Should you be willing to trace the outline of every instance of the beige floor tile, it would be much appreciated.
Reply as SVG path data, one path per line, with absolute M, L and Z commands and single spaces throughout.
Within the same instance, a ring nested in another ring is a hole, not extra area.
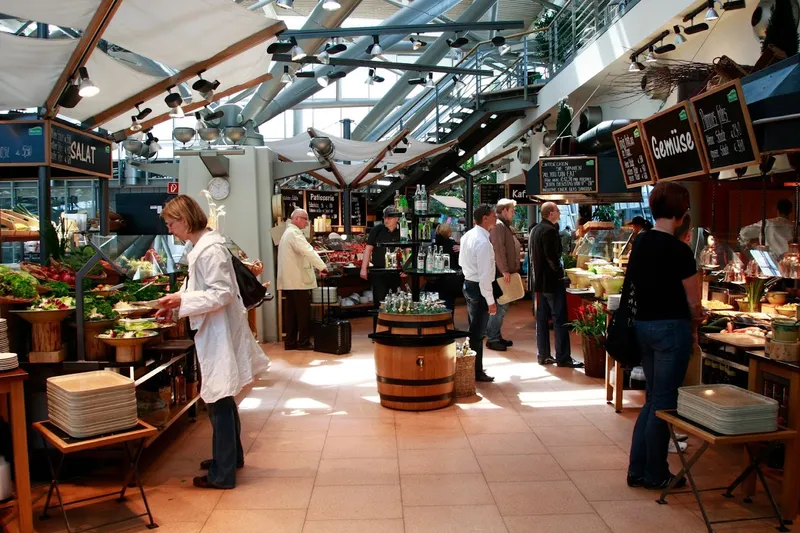
M 218 533 L 247 532 L 274 533 L 302 533 L 305 512 L 298 510 L 214 510 L 200 533 Z
M 404 523 L 402 519 L 393 519 L 389 520 L 339 520 L 307 521 L 302 533 L 404 533 Z
M 314 478 L 251 478 L 243 480 L 234 490 L 225 491 L 216 508 L 233 510 L 246 509 L 273 509 L 277 510 L 298 509 L 307 509 L 314 484 Z
M 395 484 L 399 482 L 399 470 L 397 458 L 326 458 L 322 457 L 315 482 L 316 486 L 333 485 L 384 485 Z
M 401 477 L 402 499 L 404 507 L 415 506 L 436 506 L 493 504 L 492 495 L 484 478 L 479 474 L 441 474 L 439 475 L 405 475 Z
M 521 415 L 531 428 L 538 427 L 557 426 L 561 427 L 566 426 L 591 426 L 592 422 L 580 413 L 572 410 L 546 410 L 542 411 L 526 412 Z
M 543 454 L 548 451 L 538 438 L 531 432 L 525 433 L 491 434 L 468 435 L 468 439 L 476 456 L 489 455 L 510 455 Z
M 614 533 L 637 533 L 653 531 L 669 531 L 685 533 L 701 533 L 707 531 L 705 524 L 684 506 L 672 504 L 666 505 L 659 505 L 653 500 L 650 501 L 596 502 L 592 504 L 595 510 Z
M 402 517 L 402 510 L 400 492 L 400 484 L 396 485 L 352 486 L 337 486 L 315 487 L 306 520 L 324 520 L 393 519 Z
M 550 448 L 550 452 L 563 469 L 567 471 L 608 470 L 615 470 L 626 469 L 630 458 L 617 446 L 561 446 Z
M 456 532 L 505 533 L 507 532 L 502 519 L 495 505 L 464 506 L 404 507 L 405 533 L 431 533 Z
M 515 414 L 513 415 L 500 415 L 492 417 L 460 417 L 462 426 L 468 435 L 484 434 L 507 433 L 526 433 L 531 431 L 530 427 L 524 421 L 521 416 Z
M 314 477 L 318 468 L 321 452 L 261 452 L 259 453 L 250 453 L 245 456 L 245 468 L 240 471 L 243 478 L 286 477 Z
M 503 516 L 558 514 L 581 514 L 590 513 L 594 510 L 571 481 L 548 481 L 546 482 L 511 482 L 489 483 L 498 508 Z
M 613 441 L 622 451 L 628 454 L 631 446 L 632 438 L 632 430 L 628 431 L 616 430 L 611 430 L 603 432 L 609 440 Z
M 480 473 L 480 468 L 471 450 L 467 449 L 460 450 L 399 450 L 399 457 L 400 471 L 401 475 L 448 474 L 471 473 Z
M 576 514 L 574 515 L 513 516 L 508 516 L 504 518 L 509 533 L 607 533 L 611 532 L 600 517 L 596 514 Z
M 218 503 L 225 491 L 214 489 L 199 489 L 189 485 L 185 487 L 166 486 L 151 488 L 146 491 L 147 500 L 157 523 L 186 523 L 206 520 Z M 129 499 L 143 509 L 140 496 L 135 492 L 129 490 Z
M 439 429 L 458 430 L 463 431 L 460 421 L 460 418 L 453 413 L 449 413 L 446 415 L 431 415 L 427 416 L 423 413 L 418 414 L 408 413 L 401 415 L 398 413 L 395 418 L 395 423 L 397 431 L 403 430 L 420 429 Z
M 477 458 L 487 482 L 534 481 L 551 481 L 568 480 L 569 478 L 552 456 L 545 454 L 538 454 L 534 455 L 505 455 L 481 456 Z
M 627 486 L 627 470 L 595 470 L 593 471 L 571 471 L 569 476 L 587 500 L 591 502 L 604 501 L 652 500 L 656 497 L 653 492 L 642 488 L 632 488 Z
M 283 431 L 327 431 L 332 417 L 323 415 L 304 415 L 288 416 L 277 413 L 268 419 L 262 428 L 262 431 L 272 432 Z
M 465 434 L 462 430 L 418 429 L 402 429 L 397 431 L 397 443 L 399 449 L 470 449 L 470 443 Z
M 393 418 L 386 419 L 382 418 L 377 419 L 373 417 L 366 418 L 344 417 L 336 416 L 332 418 L 328 432 L 328 436 L 335 437 L 364 437 L 368 436 L 373 437 L 384 436 L 393 437 L 395 434 L 395 423 Z
M 397 442 L 395 436 L 369 437 L 334 437 L 328 436 L 322 454 L 323 458 L 376 458 L 397 457 Z
M 326 435 L 326 431 L 311 431 L 307 432 L 291 431 L 278 431 L 262 430 L 249 450 L 249 453 L 278 452 L 321 452 L 324 446 Z
M 394 411 L 384 408 L 378 403 L 365 401 L 354 403 L 337 403 L 334 412 L 336 417 L 346 417 L 344 416 L 355 417 L 389 419 L 394 419 L 395 415 Z
M 533 427 L 533 431 L 546 447 L 569 446 L 596 446 L 611 445 L 612 443 L 605 434 L 599 430 L 591 426 L 571 426 L 563 427 L 548 426 L 544 427 Z

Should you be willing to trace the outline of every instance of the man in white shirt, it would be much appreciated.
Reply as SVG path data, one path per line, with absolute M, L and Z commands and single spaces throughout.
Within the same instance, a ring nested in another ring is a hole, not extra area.
M 483 340 L 486 335 L 487 326 L 490 315 L 495 315 L 497 311 L 492 285 L 495 275 L 495 263 L 494 250 L 490 240 L 490 230 L 496 226 L 497 217 L 491 205 L 483 204 L 474 209 L 473 217 L 475 226 L 461 237 L 459 263 L 465 279 L 463 291 L 468 307 L 469 330 L 470 334 L 469 339 L 471 347 L 476 353 L 475 369 L 477 382 L 491 382 L 495 379 L 487 375 L 483 368 Z
M 793 224 L 789 219 L 793 210 L 793 204 L 787 199 L 780 199 L 777 204 L 778 217 L 766 220 L 765 234 L 766 240 L 765 244 L 769 246 L 770 251 L 777 255 L 779 258 L 788 251 L 788 243 L 793 240 Z M 760 241 L 761 232 L 763 220 L 742 229 L 739 235 L 740 246 L 745 247 L 753 241 Z

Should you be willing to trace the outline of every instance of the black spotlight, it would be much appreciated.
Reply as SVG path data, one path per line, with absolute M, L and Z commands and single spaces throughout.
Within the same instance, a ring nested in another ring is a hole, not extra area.
M 216 89 L 219 85 L 219 81 L 211 82 L 202 78 L 203 71 L 197 73 L 199 78 L 201 78 L 192 85 L 192 89 L 200 93 L 208 93 Z
M 268 46 L 267 51 L 270 54 L 282 54 L 289 53 L 292 49 L 294 45 L 290 42 L 274 42 Z
M 171 91 L 175 86 L 168 87 L 168 94 L 165 98 L 165 102 L 168 107 L 172 109 L 179 107 L 183 103 L 183 99 L 179 93 L 172 93 Z
M 152 109 L 148 108 L 140 109 L 140 105 L 144 105 L 144 102 L 140 102 L 136 104 L 135 105 L 135 106 L 139 114 L 135 115 L 135 116 L 138 121 L 141 121 L 152 113 Z
M 676 46 L 672 43 L 661 46 L 655 48 L 654 51 L 657 54 L 662 54 L 670 52 L 676 50 Z
M 59 98 L 58 105 L 65 108 L 74 108 L 82 99 L 79 93 L 79 86 L 74 84 L 75 83 L 70 82 Z
M 688 35 L 692 35 L 703 32 L 709 30 L 709 26 L 707 23 L 703 22 L 704 23 L 694 24 L 685 28 L 684 29 L 684 33 Z
M 504 45 L 506 41 L 505 37 L 498 35 L 494 37 L 493 37 L 491 41 L 493 45 L 498 47 Z
M 221 118 L 224 117 L 224 111 L 220 109 L 216 110 L 218 111 L 208 113 L 204 118 L 205 122 L 206 121 L 216 120 Z
M 467 38 L 460 36 L 456 33 L 457 38 L 454 40 L 447 39 L 446 41 L 448 45 L 452 48 L 460 48 L 466 45 L 469 41 Z
M 330 79 L 338 79 L 343 78 L 345 77 L 347 73 L 345 71 L 341 70 L 339 71 L 332 72 L 326 76 Z
M 333 45 L 328 48 L 328 54 L 333 55 L 340 53 L 348 49 L 346 45 L 342 43 L 338 43 Z
M 427 79 L 423 77 L 421 78 L 415 78 L 408 80 L 408 84 L 411 85 L 423 85 L 426 83 Z
M 304 72 L 297 72 L 295 75 L 296 78 L 315 78 L 315 74 L 314 71 L 306 71 Z

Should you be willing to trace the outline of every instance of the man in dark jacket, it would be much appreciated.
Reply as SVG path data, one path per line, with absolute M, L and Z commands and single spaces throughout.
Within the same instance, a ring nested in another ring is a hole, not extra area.
M 542 220 L 535 228 L 532 235 L 532 251 L 534 275 L 534 289 L 537 299 L 537 309 L 536 313 L 538 360 L 543 365 L 555 363 L 560 367 L 578 368 L 583 367 L 583 363 L 573 360 L 571 356 L 569 331 L 566 325 L 567 315 L 566 286 L 564 282 L 565 274 L 561 261 L 562 245 L 557 224 L 560 218 L 560 210 L 553 202 L 544 203 L 541 209 Z M 556 358 L 552 358 L 550 350 L 550 337 L 548 323 L 551 317 L 554 323 L 556 351 Z

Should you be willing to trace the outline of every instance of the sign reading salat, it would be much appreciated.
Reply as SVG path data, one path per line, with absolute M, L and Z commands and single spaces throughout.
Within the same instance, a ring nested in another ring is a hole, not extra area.
M 644 136 L 645 148 L 651 155 L 655 177 L 657 181 L 682 179 L 708 173 L 704 158 L 701 154 L 697 141 L 697 134 L 694 123 L 691 118 L 688 104 L 684 102 L 670 108 L 642 121 L 641 125 Z

